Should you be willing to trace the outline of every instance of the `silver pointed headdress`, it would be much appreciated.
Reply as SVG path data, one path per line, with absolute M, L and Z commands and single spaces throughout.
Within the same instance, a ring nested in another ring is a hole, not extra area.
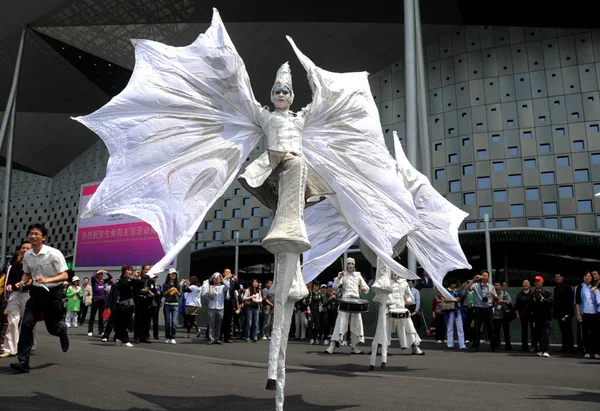
M 275 98 L 274 91 L 278 88 L 286 88 L 290 91 L 290 95 L 288 100 L 290 105 L 292 104 L 294 99 L 294 95 L 292 83 L 292 79 L 291 70 L 288 62 L 283 63 L 277 72 L 275 81 L 271 91 L 271 101 L 275 104 Z

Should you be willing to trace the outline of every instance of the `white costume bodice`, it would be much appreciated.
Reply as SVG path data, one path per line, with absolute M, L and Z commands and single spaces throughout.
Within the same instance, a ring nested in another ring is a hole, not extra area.
M 334 290 L 342 286 L 342 298 L 346 299 L 349 298 L 361 298 L 359 293 L 361 287 L 365 287 L 367 293 L 369 289 L 360 272 L 355 271 L 353 272 L 344 272 L 344 276 L 340 278 L 340 276 L 336 277 L 334 281 Z
M 409 285 L 405 279 L 400 279 L 398 280 L 392 280 L 392 292 L 388 298 L 388 307 L 391 312 L 404 312 L 408 311 L 405 307 L 412 299 L 412 294 Z
M 276 110 L 270 114 L 268 124 L 266 128 L 267 140 L 267 149 L 282 152 L 292 152 L 298 154 L 302 154 L 302 131 L 304 127 L 304 120 L 303 113 L 294 114 L 289 111 Z

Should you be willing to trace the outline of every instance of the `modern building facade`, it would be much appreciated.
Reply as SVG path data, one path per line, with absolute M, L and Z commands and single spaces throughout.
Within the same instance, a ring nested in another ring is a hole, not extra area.
M 455 205 L 470 214 L 461 228 L 466 231 L 481 228 L 484 214 L 490 214 L 492 227 L 499 229 L 521 227 L 597 232 L 600 228 L 600 209 L 596 208 L 594 194 L 600 191 L 600 31 L 585 29 L 565 29 L 479 26 L 457 26 L 445 31 L 425 44 L 432 174 L 433 185 Z M 100 181 L 104 176 L 108 154 L 103 142 L 99 141 L 52 178 L 22 171 L 13 171 L 9 224 L 7 232 L 9 252 L 13 250 L 26 235 L 26 226 L 35 221 L 46 222 L 50 229 L 49 244 L 60 249 L 67 255 L 73 255 L 81 184 Z M 193 251 L 232 244 L 237 234 L 241 243 L 259 243 L 268 231 L 272 213 L 235 182 L 209 211 L 192 244 Z M 398 61 L 382 68 L 370 76 L 372 91 L 379 109 L 384 135 L 391 149 L 393 130 L 397 131 L 405 146 L 404 57 L 398 54 Z M 251 162 L 265 149 L 262 142 L 246 161 Z

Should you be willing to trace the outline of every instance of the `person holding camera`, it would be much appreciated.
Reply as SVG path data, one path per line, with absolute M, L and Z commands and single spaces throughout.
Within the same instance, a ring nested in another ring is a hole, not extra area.
M 492 309 L 495 300 L 499 300 L 494 288 L 489 282 L 489 272 L 484 270 L 480 274 L 475 276 L 472 282 L 467 285 L 467 290 L 474 290 L 474 311 L 475 333 L 471 348 L 471 352 L 478 352 L 482 334 L 482 326 L 485 326 L 488 333 L 492 352 L 498 352 L 497 340 L 495 336 L 493 325 L 493 313 Z
M 535 288 L 533 294 L 533 310 L 534 330 L 539 346 L 538 356 L 549 357 L 549 340 L 552 323 L 552 313 L 553 303 L 551 291 L 542 288 L 544 281 L 543 277 L 537 275 L 534 279 Z

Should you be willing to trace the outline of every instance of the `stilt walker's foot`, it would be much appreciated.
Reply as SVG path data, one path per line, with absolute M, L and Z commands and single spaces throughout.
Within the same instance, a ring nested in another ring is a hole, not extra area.
M 272 379 L 268 379 L 267 382 L 265 389 L 267 390 L 274 391 L 276 390 L 276 380 Z

